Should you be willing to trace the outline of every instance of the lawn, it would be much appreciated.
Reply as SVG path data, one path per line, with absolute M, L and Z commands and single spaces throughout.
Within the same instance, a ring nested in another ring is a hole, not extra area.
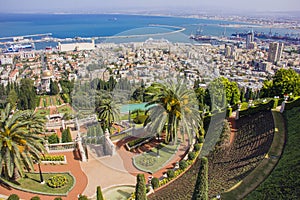
M 75 184 L 75 178 L 69 173 L 43 173 L 43 177 L 46 183 L 48 181 L 47 180 L 55 175 L 62 175 L 66 177 L 67 181 L 66 185 L 61 187 L 62 188 L 53 188 L 48 186 L 47 183 L 43 184 L 40 183 L 40 177 L 39 173 L 26 173 L 27 177 L 19 179 L 16 183 L 9 182 L 8 184 L 12 187 L 20 190 L 27 191 L 33 193 L 49 195 L 55 195 L 59 196 L 63 195 L 67 195 L 69 191 L 71 191 Z
M 173 145 L 171 145 L 159 144 L 158 148 L 153 148 L 149 151 L 141 154 L 133 158 L 133 163 L 135 167 L 142 171 L 154 173 L 164 167 L 173 157 L 176 153 L 178 149 L 180 143 L 177 144 Z M 159 149 L 159 158 L 158 156 L 157 149 Z
M 50 114 L 50 110 L 48 109 L 37 109 L 36 113 L 40 115 L 49 115 Z
M 73 112 L 70 106 L 66 105 L 58 107 L 57 108 L 58 112 L 61 113 L 65 113 L 72 114 Z
M 249 195 L 245 198 L 251 200 L 254 199 L 300 199 L 300 164 L 300 153 L 299 149 L 300 137 L 300 122 L 299 124 L 300 116 L 300 106 L 291 110 L 285 111 L 284 115 L 286 123 L 287 139 L 283 154 L 277 165 L 268 178 L 254 191 Z

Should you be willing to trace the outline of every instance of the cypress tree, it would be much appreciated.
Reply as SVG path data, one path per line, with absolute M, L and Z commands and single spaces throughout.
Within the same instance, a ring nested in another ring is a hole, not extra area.
M 147 200 L 146 193 L 146 191 L 145 178 L 143 174 L 138 174 L 137 176 L 137 180 L 135 194 L 135 199 L 138 200 Z
M 103 193 L 102 195 L 101 187 L 99 186 L 97 186 L 97 200 L 104 200 Z
M 201 160 L 200 166 L 198 174 L 197 182 L 196 185 L 193 199 L 200 200 L 208 200 L 208 160 L 206 157 L 202 157 Z

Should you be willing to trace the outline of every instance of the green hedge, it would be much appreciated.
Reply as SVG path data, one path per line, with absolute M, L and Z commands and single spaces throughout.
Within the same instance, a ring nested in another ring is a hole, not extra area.
M 65 160 L 64 155 L 46 155 L 43 157 L 41 157 L 41 161 L 64 161 Z
M 300 107 L 300 97 L 295 100 L 291 102 L 287 102 L 285 105 L 285 110 L 290 110 L 294 108 L 295 107 Z
M 130 148 L 136 145 L 145 141 L 151 137 L 142 137 L 144 138 L 139 138 L 131 141 L 127 143 L 129 144 L 128 145 Z
M 239 113 L 239 117 L 247 116 L 250 115 L 254 114 L 258 112 L 271 110 L 274 106 L 274 102 L 275 102 L 274 100 L 270 100 L 270 101 L 266 103 L 258 104 L 257 106 L 251 107 L 245 110 L 240 111 Z

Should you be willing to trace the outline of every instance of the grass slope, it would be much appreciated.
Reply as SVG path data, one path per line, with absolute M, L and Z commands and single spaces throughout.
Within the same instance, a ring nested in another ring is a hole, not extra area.
M 273 141 L 267 155 L 260 163 L 250 174 L 237 184 L 223 194 L 222 193 L 222 198 L 226 200 L 226 199 L 230 200 L 237 199 L 242 199 L 257 187 L 267 178 L 274 168 L 279 160 L 281 154 L 283 149 L 285 138 L 284 120 L 281 114 L 277 111 L 273 111 L 273 116 L 275 124 L 275 132 L 274 136 Z
M 290 110 L 286 111 L 284 115 L 286 121 L 287 131 L 287 139 L 285 148 L 282 156 L 274 170 L 266 180 L 254 191 L 249 195 L 245 198 L 249 200 L 256 199 L 288 199 L 290 200 L 295 199 L 300 199 L 300 153 L 299 149 L 300 137 L 300 122 L 299 124 L 300 116 L 300 107 Z

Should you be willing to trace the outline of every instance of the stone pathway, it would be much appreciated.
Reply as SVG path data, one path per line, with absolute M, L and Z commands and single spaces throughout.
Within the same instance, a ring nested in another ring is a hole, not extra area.
M 127 172 L 123 165 L 123 161 L 118 154 L 111 156 L 99 158 L 91 153 L 89 153 L 89 158 L 87 163 L 81 162 L 80 164 L 83 171 L 87 176 L 89 181 L 87 186 L 83 193 L 84 194 L 90 197 L 95 196 L 96 192 L 96 187 L 101 185 L 102 190 L 109 187 L 117 185 L 136 185 L 136 177 L 132 175 Z

